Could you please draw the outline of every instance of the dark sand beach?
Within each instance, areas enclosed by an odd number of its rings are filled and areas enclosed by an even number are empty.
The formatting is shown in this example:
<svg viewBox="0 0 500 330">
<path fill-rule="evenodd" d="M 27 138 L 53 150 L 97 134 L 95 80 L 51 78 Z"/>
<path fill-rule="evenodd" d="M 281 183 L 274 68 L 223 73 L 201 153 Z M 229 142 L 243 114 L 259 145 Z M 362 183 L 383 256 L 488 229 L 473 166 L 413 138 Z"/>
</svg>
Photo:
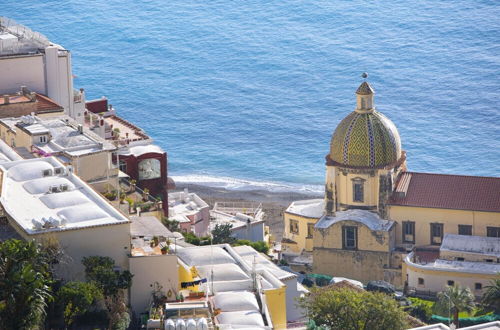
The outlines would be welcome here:
<svg viewBox="0 0 500 330">
<path fill-rule="evenodd" d="M 176 191 L 187 188 L 191 192 L 195 193 L 209 204 L 211 209 L 216 202 L 247 202 L 262 203 L 262 207 L 266 215 L 266 225 L 270 227 L 271 233 L 275 241 L 280 241 L 283 233 L 283 211 L 287 208 L 290 203 L 294 201 L 307 199 L 322 198 L 322 194 L 304 194 L 292 192 L 272 192 L 264 190 L 229 190 L 222 188 L 211 187 L 202 185 L 180 183 L 176 185 Z"/>
</svg>

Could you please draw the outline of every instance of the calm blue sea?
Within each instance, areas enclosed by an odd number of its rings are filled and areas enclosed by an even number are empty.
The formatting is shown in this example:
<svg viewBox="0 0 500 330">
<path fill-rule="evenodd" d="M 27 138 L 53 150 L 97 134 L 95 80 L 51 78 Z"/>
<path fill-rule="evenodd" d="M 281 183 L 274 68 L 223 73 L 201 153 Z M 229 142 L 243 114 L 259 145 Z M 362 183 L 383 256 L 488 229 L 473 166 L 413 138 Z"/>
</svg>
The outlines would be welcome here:
<svg viewBox="0 0 500 330">
<path fill-rule="evenodd" d="M 85 87 L 89 99 L 106 95 L 122 116 L 140 126 L 169 153 L 169 172 L 180 181 L 198 181 L 237 188 L 246 183 L 268 188 L 290 186 L 320 191 L 324 176 L 324 157 L 328 151 L 331 134 L 340 120 L 355 108 L 355 90 L 361 81 L 360 74 L 366 70 L 375 89 L 378 109 L 391 118 L 399 129 L 410 169 L 416 171 L 494 176 L 500 176 L 500 13 L 499 1 L 461 0 L 450 1 L 362 0 L 347 1 L 179 0 L 35 1 L 1 0 L 0 13 L 42 33 L 72 51 L 76 88 Z"/>
</svg>

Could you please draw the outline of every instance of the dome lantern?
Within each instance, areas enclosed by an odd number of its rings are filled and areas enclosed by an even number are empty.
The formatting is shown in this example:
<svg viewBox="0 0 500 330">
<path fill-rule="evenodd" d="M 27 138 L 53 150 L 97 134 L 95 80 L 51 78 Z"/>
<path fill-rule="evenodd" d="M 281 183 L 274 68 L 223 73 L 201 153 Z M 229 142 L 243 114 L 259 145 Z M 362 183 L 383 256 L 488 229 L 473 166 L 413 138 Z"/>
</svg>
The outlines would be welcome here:
<svg viewBox="0 0 500 330">
<path fill-rule="evenodd" d="M 333 162 L 341 166 L 357 168 L 380 168 L 395 163 L 400 160 L 402 155 L 400 138 L 397 129 L 391 120 L 376 110 L 373 102 L 374 94 L 374 90 L 368 82 L 363 81 L 356 91 L 357 105 L 355 110 L 341 121 L 335 130 L 331 141 L 329 157 Z M 367 77 L 363 74 L 363 78 Z"/>
<path fill-rule="evenodd" d="M 357 103 L 356 112 L 361 113 L 366 113 L 375 111 L 374 100 L 374 96 L 375 92 L 371 86 L 367 81 L 363 81 L 358 88 L 356 92 Z M 364 79 L 368 76 L 365 72 L 363 75 Z"/>
</svg>

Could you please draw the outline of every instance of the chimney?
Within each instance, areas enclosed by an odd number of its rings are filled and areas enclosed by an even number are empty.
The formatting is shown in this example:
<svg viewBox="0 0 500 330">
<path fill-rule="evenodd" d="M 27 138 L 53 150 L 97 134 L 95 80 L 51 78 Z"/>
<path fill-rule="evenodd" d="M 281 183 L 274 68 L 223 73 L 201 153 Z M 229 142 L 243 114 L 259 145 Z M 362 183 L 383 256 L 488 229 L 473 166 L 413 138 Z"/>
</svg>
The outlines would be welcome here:
<svg viewBox="0 0 500 330">
<path fill-rule="evenodd" d="M 34 102 L 36 101 L 36 94 L 35 92 L 31 92 L 29 95 L 30 100 Z"/>
<path fill-rule="evenodd" d="M 83 125 L 79 124 L 78 125 L 78 132 L 81 134 L 83 134 Z"/>
<path fill-rule="evenodd" d="M 4 104 L 9 104 L 10 102 L 10 96 L 8 95 L 3 95 Z"/>
<path fill-rule="evenodd" d="M 27 87 L 25 86 L 21 86 L 21 91 L 22 95 L 26 95 L 29 94 L 29 91 Z"/>
</svg>

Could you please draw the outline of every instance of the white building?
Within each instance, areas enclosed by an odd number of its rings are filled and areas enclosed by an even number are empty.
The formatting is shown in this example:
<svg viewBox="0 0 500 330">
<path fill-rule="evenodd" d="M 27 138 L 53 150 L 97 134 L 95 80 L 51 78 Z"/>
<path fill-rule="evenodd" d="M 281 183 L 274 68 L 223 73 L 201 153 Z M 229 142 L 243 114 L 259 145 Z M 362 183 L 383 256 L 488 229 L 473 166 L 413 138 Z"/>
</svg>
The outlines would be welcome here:
<svg viewBox="0 0 500 330">
<path fill-rule="evenodd" d="M 237 239 L 253 241 L 267 241 L 266 234 L 266 229 L 264 217 L 265 213 L 263 212 L 261 204 L 248 203 L 216 202 L 214 207 L 210 212 L 210 231 L 213 231 L 217 225 L 221 225 L 230 224 L 232 236 Z"/>
<path fill-rule="evenodd" d="M 110 256 L 121 269 L 128 269 L 128 257 L 130 242 L 130 222 L 126 217 L 114 208 L 100 195 L 78 177 L 70 172 L 58 161 L 53 157 L 6 161 L 0 164 L 1 189 L 0 196 L 1 212 L 4 220 L 25 240 L 35 240 L 42 243 L 56 242 L 66 255 L 57 266 L 59 275 L 66 279 L 84 279 L 84 269 L 81 261 L 84 256 Z"/>
<path fill-rule="evenodd" d="M 210 216 L 209 209 L 209 205 L 196 194 L 185 189 L 184 191 L 168 193 L 168 212 L 170 220 L 174 220 L 179 222 L 181 229 L 185 232 L 192 232 L 198 236 L 204 236 L 208 234 Z"/>
<path fill-rule="evenodd" d="M 216 323 L 221 327 L 244 327 L 258 329 L 269 327 L 277 329 L 287 328 L 285 323 L 298 320 L 303 317 L 303 313 L 296 305 L 296 299 L 308 291 L 297 282 L 297 276 L 280 268 L 249 246 L 232 247 L 226 243 L 221 245 L 186 248 L 177 251 L 177 256 L 189 267 L 195 267 L 199 279 L 207 279 L 204 290 L 212 296 L 211 302 L 215 310 L 220 312 L 216 315 Z M 263 304 L 259 307 L 258 300 Z"/>
<path fill-rule="evenodd" d="M 83 89 L 78 91 L 73 89 L 73 79 L 71 57 L 71 53 L 59 45 L 52 43 L 44 36 L 5 17 L 0 17 L 0 78 L 0 95 L 15 93 L 20 86 L 26 86 L 32 91 L 47 96 L 65 109 L 66 114 L 83 124 L 83 115 L 85 108 L 85 97 Z"/>
</svg>

